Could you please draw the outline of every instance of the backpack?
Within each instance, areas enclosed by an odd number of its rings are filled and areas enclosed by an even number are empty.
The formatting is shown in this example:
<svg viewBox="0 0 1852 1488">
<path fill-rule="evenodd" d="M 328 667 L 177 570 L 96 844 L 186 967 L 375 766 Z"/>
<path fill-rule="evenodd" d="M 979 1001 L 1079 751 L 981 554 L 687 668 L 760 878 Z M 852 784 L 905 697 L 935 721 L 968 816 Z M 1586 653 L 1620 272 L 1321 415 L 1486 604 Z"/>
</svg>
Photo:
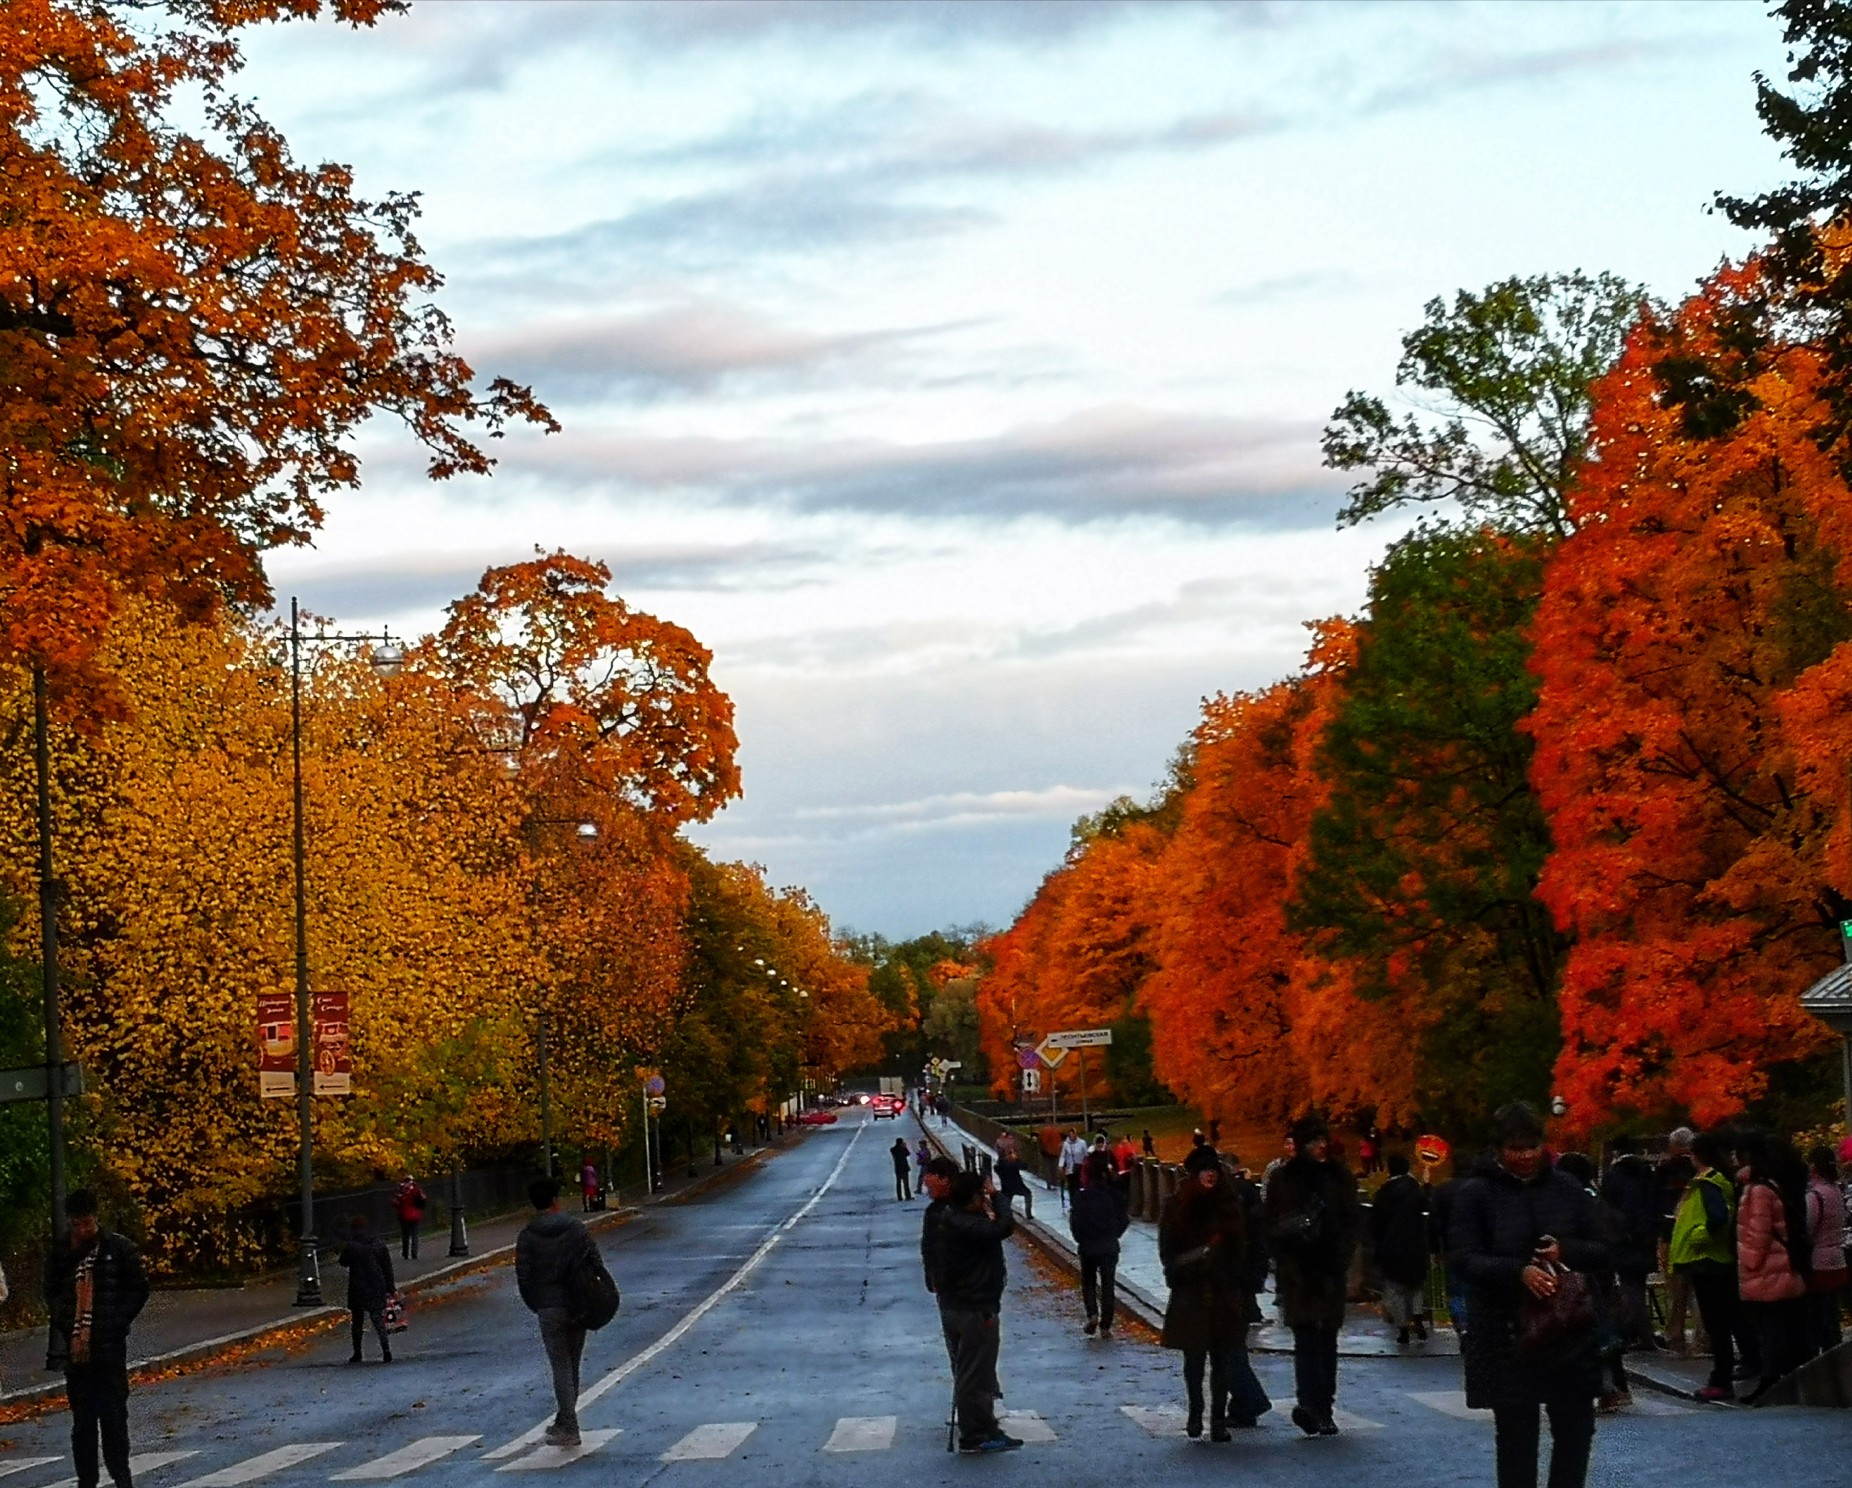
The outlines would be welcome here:
<svg viewBox="0 0 1852 1488">
<path fill-rule="evenodd" d="M 595 1243 L 588 1243 L 572 1264 L 565 1279 L 568 1314 L 576 1325 L 595 1332 L 610 1322 L 619 1310 L 621 1300 L 619 1290 Z"/>
</svg>

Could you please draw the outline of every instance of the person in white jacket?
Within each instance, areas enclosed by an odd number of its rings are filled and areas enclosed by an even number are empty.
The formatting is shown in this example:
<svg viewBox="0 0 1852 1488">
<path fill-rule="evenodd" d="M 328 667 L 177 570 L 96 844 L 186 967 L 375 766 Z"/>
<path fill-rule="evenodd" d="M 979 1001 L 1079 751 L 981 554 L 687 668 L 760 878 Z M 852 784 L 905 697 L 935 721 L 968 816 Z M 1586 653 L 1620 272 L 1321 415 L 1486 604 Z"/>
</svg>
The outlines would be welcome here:
<svg viewBox="0 0 1852 1488">
<path fill-rule="evenodd" d="M 1087 1145 L 1071 1127 L 1066 1133 L 1060 1151 L 1058 1166 L 1062 1181 L 1064 1204 L 1077 1192 L 1080 1184 L 1081 1168 L 1087 1156 Z"/>
</svg>

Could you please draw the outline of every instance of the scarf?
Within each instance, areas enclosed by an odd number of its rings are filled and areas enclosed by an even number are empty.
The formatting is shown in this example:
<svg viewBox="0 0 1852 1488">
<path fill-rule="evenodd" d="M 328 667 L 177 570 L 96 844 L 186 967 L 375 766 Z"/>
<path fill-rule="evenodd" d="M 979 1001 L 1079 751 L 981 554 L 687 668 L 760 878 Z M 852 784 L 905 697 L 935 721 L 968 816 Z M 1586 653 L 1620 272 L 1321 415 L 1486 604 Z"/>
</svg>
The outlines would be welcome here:
<svg viewBox="0 0 1852 1488">
<path fill-rule="evenodd" d="M 69 1347 L 69 1359 L 75 1363 L 89 1363 L 94 1308 L 96 1245 L 92 1245 L 78 1262 L 75 1274 L 75 1301 L 74 1318 Z"/>
</svg>

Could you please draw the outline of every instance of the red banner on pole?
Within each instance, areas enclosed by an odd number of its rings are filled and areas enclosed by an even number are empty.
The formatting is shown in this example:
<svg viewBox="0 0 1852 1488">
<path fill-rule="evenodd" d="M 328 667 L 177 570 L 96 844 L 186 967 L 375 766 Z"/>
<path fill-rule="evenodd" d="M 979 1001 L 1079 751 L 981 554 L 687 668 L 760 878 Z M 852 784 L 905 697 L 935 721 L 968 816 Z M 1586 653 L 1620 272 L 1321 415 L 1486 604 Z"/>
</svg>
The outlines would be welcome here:
<svg viewBox="0 0 1852 1488">
<path fill-rule="evenodd" d="M 259 1059 L 260 1098 L 289 1098 L 296 1092 L 296 1027 L 293 995 L 285 993 L 259 993 L 257 1012 Z"/>
<path fill-rule="evenodd" d="M 312 996 L 313 1041 L 311 1046 L 314 1077 L 312 1086 L 314 1095 L 349 1096 L 352 1092 L 351 1075 L 352 1071 L 348 995 L 345 991 L 316 992 Z"/>
</svg>

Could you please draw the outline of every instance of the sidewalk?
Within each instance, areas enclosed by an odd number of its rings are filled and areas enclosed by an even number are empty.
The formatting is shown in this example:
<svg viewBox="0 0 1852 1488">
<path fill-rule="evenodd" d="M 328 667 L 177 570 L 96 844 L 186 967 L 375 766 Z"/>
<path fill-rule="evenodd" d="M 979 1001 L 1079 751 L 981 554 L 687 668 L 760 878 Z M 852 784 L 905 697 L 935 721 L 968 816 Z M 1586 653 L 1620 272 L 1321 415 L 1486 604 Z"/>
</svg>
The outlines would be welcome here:
<svg viewBox="0 0 1852 1488">
<path fill-rule="evenodd" d="M 1158 1258 L 1156 1224 L 1135 1217 L 1122 1238 L 1116 1288 L 1122 1305 L 1151 1327 L 1161 1327 L 1168 1290 Z M 1438 1357 L 1458 1355 L 1458 1339 L 1449 1327 L 1431 1326 L 1429 1340 L 1398 1347 L 1394 1329 L 1371 1307 L 1352 1305 L 1338 1341 L 1341 1357 Z M 1017 1216 L 1019 1227 L 1071 1268 L 1078 1269 L 1078 1251 L 1066 1224 L 1063 1197 L 1058 1189 L 1042 1190 L 1029 1178 L 1034 1193 L 1035 1217 Z M 1291 1333 L 1279 1322 L 1270 1280 L 1268 1290 L 1259 1300 L 1265 1319 L 1249 1334 L 1251 1351 L 1290 1354 L 1294 1347 Z M 966 1143 L 995 1160 L 995 1151 L 959 1126 L 955 1118 L 923 1120 L 915 1116 L 929 1139 L 958 1161 L 959 1146 Z"/>
<path fill-rule="evenodd" d="M 298 1276 L 294 1269 L 259 1277 L 242 1286 L 204 1289 L 156 1289 L 133 1329 L 131 1373 L 205 1358 L 266 1335 L 321 1320 L 346 1316 L 344 1271 L 327 1255 L 323 1260 L 322 1290 L 329 1303 L 319 1308 L 294 1307 Z M 467 1271 L 505 1263 L 530 1214 L 519 1212 L 469 1223 L 469 1258 L 450 1258 L 448 1224 L 422 1235 L 419 1260 L 405 1261 L 400 1257 L 396 1235 L 379 1237 L 388 1244 L 400 1289 L 410 1294 Z M 0 1405 L 63 1393 L 62 1375 L 45 1371 L 46 1332 L 43 1326 L 0 1334 Z M 670 1176 L 656 1195 L 643 1196 L 640 1185 L 614 1193 L 620 1207 L 582 1216 L 595 1230 L 616 1226 L 644 1207 L 688 1197 L 739 1172 L 780 1147 L 779 1139 L 766 1146 L 748 1146 L 744 1156 L 726 1155 L 723 1168 L 702 1167 L 695 1177 Z M 561 1201 L 570 1208 L 576 1201 L 576 1192 L 565 1192 Z"/>
</svg>

